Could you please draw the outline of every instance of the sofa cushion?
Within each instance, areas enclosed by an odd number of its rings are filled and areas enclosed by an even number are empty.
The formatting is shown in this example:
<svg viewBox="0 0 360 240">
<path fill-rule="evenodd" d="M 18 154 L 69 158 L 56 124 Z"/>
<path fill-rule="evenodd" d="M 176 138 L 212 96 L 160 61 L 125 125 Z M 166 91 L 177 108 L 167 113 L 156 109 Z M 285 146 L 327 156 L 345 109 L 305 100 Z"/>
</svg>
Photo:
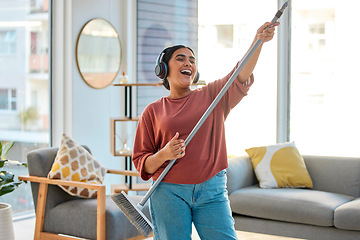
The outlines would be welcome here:
<svg viewBox="0 0 360 240">
<path fill-rule="evenodd" d="M 340 194 L 326 192 L 307 189 L 294 189 L 290 188 L 272 189 L 262 189 L 257 186 L 252 186 L 234 191 L 229 197 L 231 208 L 234 213 L 249 216 L 275 220 L 323 226 L 333 226 L 333 222 L 334 210 L 339 206 L 354 199 L 354 197 Z"/>
<path fill-rule="evenodd" d="M 359 198 L 352 201 L 346 203 L 340 206 L 335 210 L 334 217 L 334 226 L 340 229 L 349 230 L 355 230 L 360 231 L 360 200 Z"/>
</svg>

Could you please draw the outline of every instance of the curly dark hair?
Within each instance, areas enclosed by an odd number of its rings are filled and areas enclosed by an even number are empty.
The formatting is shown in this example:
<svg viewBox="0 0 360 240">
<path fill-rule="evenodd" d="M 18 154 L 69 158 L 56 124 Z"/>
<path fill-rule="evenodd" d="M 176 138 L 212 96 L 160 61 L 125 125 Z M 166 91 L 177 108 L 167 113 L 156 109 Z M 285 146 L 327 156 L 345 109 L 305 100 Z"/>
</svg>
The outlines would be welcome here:
<svg viewBox="0 0 360 240">
<path fill-rule="evenodd" d="M 164 54 L 162 58 L 162 62 L 166 63 L 168 67 L 168 65 L 170 60 L 172 56 L 175 51 L 182 48 L 186 48 L 188 49 L 195 55 L 193 50 L 189 47 L 182 45 L 175 45 L 170 47 L 169 47 L 163 50 Z M 163 86 L 168 90 L 170 90 L 170 85 L 166 77 L 163 81 Z"/>
</svg>

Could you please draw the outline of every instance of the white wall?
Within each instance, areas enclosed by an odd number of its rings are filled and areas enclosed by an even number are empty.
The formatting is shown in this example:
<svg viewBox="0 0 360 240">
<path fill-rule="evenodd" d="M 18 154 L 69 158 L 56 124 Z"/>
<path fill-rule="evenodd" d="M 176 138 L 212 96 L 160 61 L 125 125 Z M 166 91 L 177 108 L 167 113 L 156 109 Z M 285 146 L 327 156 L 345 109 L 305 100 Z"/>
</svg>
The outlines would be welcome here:
<svg viewBox="0 0 360 240">
<path fill-rule="evenodd" d="M 123 106 L 124 102 L 123 95 L 123 89 L 118 87 L 110 86 L 103 89 L 94 89 L 87 85 L 82 79 L 77 67 L 75 53 L 77 39 L 83 25 L 91 19 L 99 17 L 108 20 L 115 28 L 119 34 L 122 46 L 122 64 L 126 64 L 129 60 L 127 58 L 127 38 L 129 40 L 127 24 L 132 24 L 127 21 L 127 17 L 128 8 L 132 7 L 131 1 L 123 0 L 66 0 L 62 1 L 53 1 L 53 47 L 53 69 L 52 73 L 53 79 L 52 93 L 53 99 L 52 107 L 53 115 L 53 146 L 58 146 L 63 132 L 73 137 L 75 141 L 90 148 L 94 156 L 105 166 L 109 168 L 124 169 L 123 159 L 118 157 L 113 157 L 110 153 L 110 118 L 123 116 L 124 111 Z M 105 179 L 106 185 L 110 185 L 110 183 L 122 181 L 122 178 L 116 178 L 109 175 Z M 133 64 L 130 64 L 130 71 Z M 131 71 L 128 73 L 131 77 Z"/>
</svg>

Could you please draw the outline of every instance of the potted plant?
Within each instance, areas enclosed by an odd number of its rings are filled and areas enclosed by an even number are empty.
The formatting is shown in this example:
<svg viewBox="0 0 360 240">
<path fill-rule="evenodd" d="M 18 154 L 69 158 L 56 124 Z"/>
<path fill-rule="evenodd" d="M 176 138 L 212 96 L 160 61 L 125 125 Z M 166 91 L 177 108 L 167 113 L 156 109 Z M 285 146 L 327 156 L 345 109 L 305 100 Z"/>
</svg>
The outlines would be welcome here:
<svg viewBox="0 0 360 240">
<path fill-rule="evenodd" d="M 13 240 L 14 238 L 13 226 L 12 217 L 12 209 L 10 204 L 4 203 L 0 203 L 0 221 L 2 229 L 1 239 L 6 239 Z M 0 170 L 0 196 L 7 194 L 15 190 L 22 182 L 20 181 L 15 181 L 14 179 L 15 175 L 10 172 L 5 170 Z M 6 159 L 6 155 L 15 143 L 11 141 L 5 143 L 0 141 L 0 169 L 7 165 L 21 165 L 26 166 L 26 163 L 19 163 L 21 162 Z"/>
</svg>

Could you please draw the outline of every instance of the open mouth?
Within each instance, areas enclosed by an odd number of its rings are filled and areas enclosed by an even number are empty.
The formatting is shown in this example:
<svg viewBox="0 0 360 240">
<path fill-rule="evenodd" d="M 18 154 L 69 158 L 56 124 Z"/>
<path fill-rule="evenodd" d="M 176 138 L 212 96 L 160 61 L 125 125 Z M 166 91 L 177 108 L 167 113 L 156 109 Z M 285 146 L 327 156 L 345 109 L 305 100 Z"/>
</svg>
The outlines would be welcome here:
<svg viewBox="0 0 360 240">
<path fill-rule="evenodd" d="M 193 73 L 189 70 L 182 70 L 181 73 L 187 76 L 191 76 L 192 74 Z"/>
</svg>

